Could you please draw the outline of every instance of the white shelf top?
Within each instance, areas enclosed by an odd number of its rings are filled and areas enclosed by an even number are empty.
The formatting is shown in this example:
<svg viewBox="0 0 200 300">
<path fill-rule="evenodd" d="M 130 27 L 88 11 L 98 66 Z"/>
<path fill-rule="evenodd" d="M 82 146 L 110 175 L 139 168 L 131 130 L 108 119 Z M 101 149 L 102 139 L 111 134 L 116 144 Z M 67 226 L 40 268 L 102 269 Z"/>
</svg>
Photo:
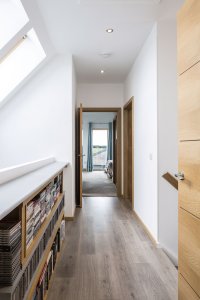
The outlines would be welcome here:
<svg viewBox="0 0 200 300">
<path fill-rule="evenodd" d="M 61 171 L 66 167 L 67 167 L 68 163 L 64 162 L 54 162 L 50 164 L 35 171 L 29 173 L 16 179 L 1 185 L 0 186 L 0 220 L 2 219 L 18 206 L 46 183 L 54 176 Z"/>
</svg>

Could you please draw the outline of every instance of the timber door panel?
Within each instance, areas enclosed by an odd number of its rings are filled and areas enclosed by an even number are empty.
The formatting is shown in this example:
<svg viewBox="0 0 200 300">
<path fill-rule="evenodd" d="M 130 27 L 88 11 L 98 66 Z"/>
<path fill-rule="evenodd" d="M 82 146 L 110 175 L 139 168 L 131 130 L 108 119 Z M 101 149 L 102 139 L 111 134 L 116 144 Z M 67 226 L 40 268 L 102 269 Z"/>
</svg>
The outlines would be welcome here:
<svg viewBox="0 0 200 300">
<path fill-rule="evenodd" d="M 192 287 L 196 293 L 200 296 L 200 237 L 200 219 L 197 218 L 183 209 L 179 209 L 179 220 L 180 224 L 179 237 L 179 271 L 187 281 Z"/>
<path fill-rule="evenodd" d="M 200 28 L 199 24 L 200 16 L 200 0 L 186 0 L 184 5 L 181 10 L 178 17 L 178 62 L 179 74 L 184 72 L 200 60 L 200 45 L 199 41 L 200 37 Z"/>
<path fill-rule="evenodd" d="M 185 280 L 182 276 L 183 275 L 179 275 L 179 295 L 181 299 L 182 300 L 198 300 L 200 299 L 190 286 Z"/>
<path fill-rule="evenodd" d="M 179 78 L 179 140 L 195 140 L 200 139 L 200 103 L 199 99 L 200 91 L 200 62 L 192 68 L 183 74 Z"/>
<path fill-rule="evenodd" d="M 196 216 L 200 218 L 200 141 L 192 141 L 188 142 L 180 142 L 179 147 L 179 170 L 184 172 L 185 179 L 179 182 L 179 206 L 184 209 Z"/>
<path fill-rule="evenodd" d="M 200 45 L 199 41 L 200 35 L 200 0 L 186 0 L 179 14 L 178 21 L 178 49 L 179 79 L 179 170 L 177 177 L 180 179 L 179 184 L 179 300 L 196 299 L 200 296 L 200 86 Z M 182 275 L 191 288 L 188 287 L 181 276 Z"/>
</svg>

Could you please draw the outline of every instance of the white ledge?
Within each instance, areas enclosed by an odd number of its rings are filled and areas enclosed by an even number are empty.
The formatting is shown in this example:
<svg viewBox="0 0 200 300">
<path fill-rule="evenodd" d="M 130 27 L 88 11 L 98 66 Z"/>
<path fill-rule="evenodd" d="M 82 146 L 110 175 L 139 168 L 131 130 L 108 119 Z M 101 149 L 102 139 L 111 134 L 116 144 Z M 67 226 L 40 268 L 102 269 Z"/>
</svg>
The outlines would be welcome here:
<svg viewBox="0 0 200 300">
<path fill-rule="evenodd" d="M 38 190 L 44 185 L 53 177 L 58 173 L 64 169 L 69 163 L 63 162 L 54 162 L 37 170 L 20 177 L 16 179 L 0 185 L 0 220 L 2 219 L 29 197 Z"/>
<path fill-rule="evenodd" d="M 53 157 L 48 157 L 42 159 L 26 163 L 18 165 L 13 166 L 8 168 L 0 169 L 0 185 L 5 183 L 16 178 L 17 178 L 42 167 L 51 163 L 55 162 L 55 158 Z"/>
</svg>

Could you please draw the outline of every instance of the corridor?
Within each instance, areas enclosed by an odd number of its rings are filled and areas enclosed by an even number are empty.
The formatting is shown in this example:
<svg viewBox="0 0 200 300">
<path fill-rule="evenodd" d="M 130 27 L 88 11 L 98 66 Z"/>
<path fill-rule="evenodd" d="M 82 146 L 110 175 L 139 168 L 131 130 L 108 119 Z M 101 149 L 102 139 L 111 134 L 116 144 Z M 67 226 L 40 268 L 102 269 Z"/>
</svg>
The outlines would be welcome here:
<svg viewBox="0 0 200 300">
<path fill-rule="evenodd" d="M 173 300 L 177 299 L 177 271 L 166 255 L 158 248 L 154 246 L 133 214 L 124 203 L 116 197 L 108 198 L 91 198 L 84 198 L 82 209 L 77 209 L 75 220 L 71 222 L 67 222 L 66 233 L 66 239 L 55 270 L 52 280 L 52 284 L 48 296 L 48 300 L 128 300 L 132 299 L 145 300 Z"/>
</svg>

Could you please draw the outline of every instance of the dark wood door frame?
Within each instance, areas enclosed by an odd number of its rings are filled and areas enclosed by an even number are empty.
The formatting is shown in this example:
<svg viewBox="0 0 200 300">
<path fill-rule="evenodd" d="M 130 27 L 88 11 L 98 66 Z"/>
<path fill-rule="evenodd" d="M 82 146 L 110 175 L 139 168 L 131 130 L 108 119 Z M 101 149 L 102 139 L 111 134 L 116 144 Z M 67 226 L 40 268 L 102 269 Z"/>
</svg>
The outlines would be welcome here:
<svg viewBox="0 0 200 300">
<path fill-rule="evenodd" d="M 123 129 L 124 133 L 123 138 L 124 136 L 123 143 L 123 189 L 124 199 L 132 198 L 131 199 L 131 205 L 133 210 L 134 208 L 134 99 L 133 97 L 124 105 L 123 110 Z M 131 113 L 131 124 L 129 124 L 130 122 L 128 113 Z M 126 137 L 130 131 L 131 135 L 131 138 Z M 131 176 L 129 174 L 130 172 Z"/>
<path fill-rule="evenodd" d="M 75 127 L 76 136 L 75 140 L 76 144 L 75 148 L 75 155 L 76 155 L 75 159 L 76 169 L 75 179 L 76 197 L 76 206 L 78 207 L 82 207 L 82 162 L 83 158 L 82 154 L 82 104 L 79 105 L 81 106 L 77 109 L 76 114 L 76 122 Z"/>
<path fill-rule="evenodd" d="M 116 184 L 117 182 L 117 171 L 116 173 L 117 167 L 117 116 L 113 121 L 113 183 Z"/>
<path fill-rule="evenodd" d="M 122 141 L 121 130 L 121 108 L 117 107 L 110 108 L 102 107 L 101 108 L 97 107 L 83 107 L 82 110 L 84 112 L 116 112 L 117 114 L 117 163 L 116 178 L 117 196 L 120 197 L 122 196 L 122 178 L 121 173 L 122 175 L 121 163 L 122 159 L 121 157 L 122 153 L 121 144 L 122 146 L 121 139 Z"/>
</svg>

